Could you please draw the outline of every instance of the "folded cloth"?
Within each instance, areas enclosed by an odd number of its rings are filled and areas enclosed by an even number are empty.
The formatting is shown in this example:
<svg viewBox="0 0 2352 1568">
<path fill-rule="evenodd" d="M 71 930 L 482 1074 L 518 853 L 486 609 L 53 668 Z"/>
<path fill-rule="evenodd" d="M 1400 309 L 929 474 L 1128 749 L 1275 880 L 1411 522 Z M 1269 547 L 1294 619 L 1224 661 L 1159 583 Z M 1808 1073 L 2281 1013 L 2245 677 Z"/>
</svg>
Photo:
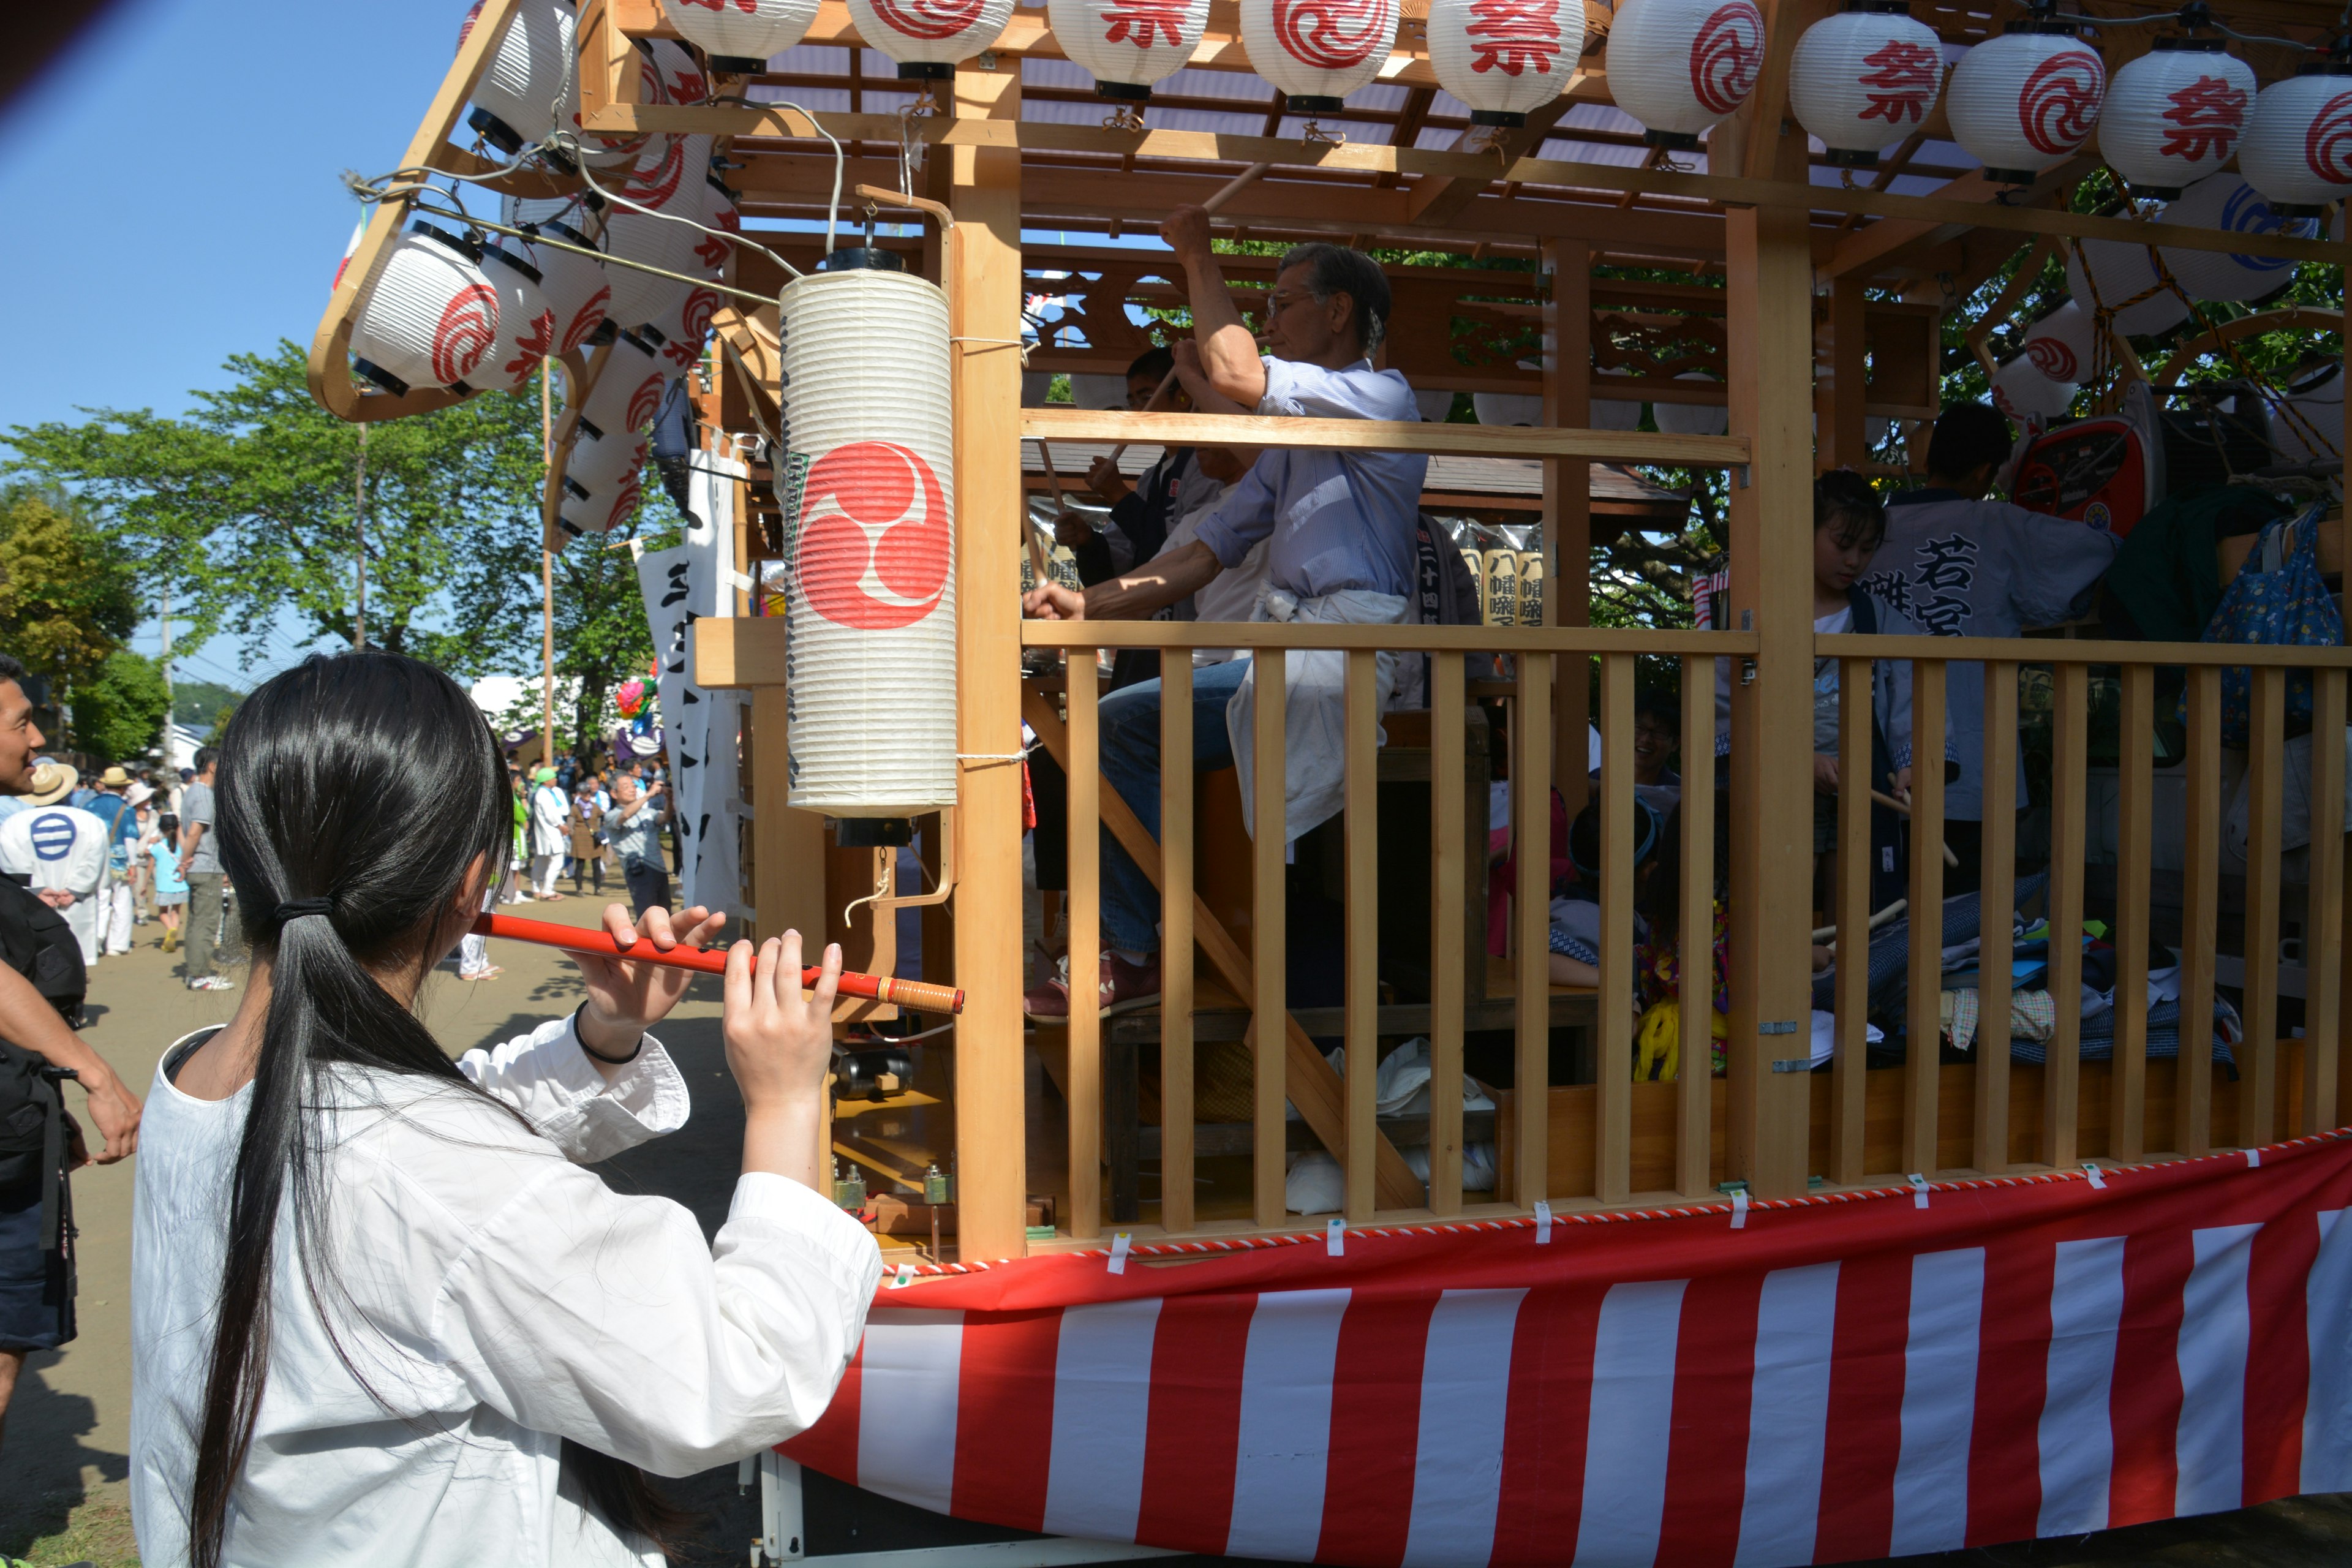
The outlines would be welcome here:
<svg viewBox="0 0 2352 1568">
<path fill-rule="evenodd" d="M 2054 1037 L 2057 1014 L 2053 997 L 2046 991 L 2012 991 L 2011 994 L 2011 1032 L 2013 1052 L 2016 1042 L 2025 1040 L 2041 1046 Z M 1969 1051 L 1979 1030 L 1981 997 L 1976 990 L 1958 990 L 1941 993 L 1942 1034 L 1957 1051 Z"/>
<path fill-rule="evenodd" d="M 2151 1059 L 2178 1058 L 2180 1046 L 2179 1003 L 2176 1000 L 2155 1004 L 2149 1008 L 2147 1025 L 2147 1057 Z M 2078 1056 L 2082 1060 L 2108 1060 L 2114 1058 L 2116 1020 L 2112 1009 L 2081 1020 Z M 2223 999 L 2215 998 L 2212 1015 L 2213 1059 L 2235 1070 L 2231 1045 L 2243 1032 L 2236 1010 Z M 2046 1062 L 2046 1042 L 2012 1036 L 2011 1060 L 2033 1063 Z"/>
</svg>

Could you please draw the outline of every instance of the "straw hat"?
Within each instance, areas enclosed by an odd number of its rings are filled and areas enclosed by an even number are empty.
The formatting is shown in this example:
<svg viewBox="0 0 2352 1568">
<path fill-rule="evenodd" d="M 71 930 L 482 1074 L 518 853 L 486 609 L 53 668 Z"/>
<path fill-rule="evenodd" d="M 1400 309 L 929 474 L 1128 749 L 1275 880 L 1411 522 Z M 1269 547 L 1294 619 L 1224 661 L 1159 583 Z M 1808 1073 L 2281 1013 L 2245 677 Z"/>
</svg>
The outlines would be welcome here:
<svg viewBox="0 0 2352 1568">
<path fill-rule="evenodd" d="M 119 764 L 107 767 L 100 777 L 100 786 L 107 788 L 122 788 L 128 786 L 131 781 L 126 770 Z"/>
<path fill-rule="evenodd" d="M 70 765 L 52 761 L 42 761 L 34 766 L 30 775 L 30 788 L 23 798 L 27 805 L 38 807 L 52 805 L 66 797 L 79 783 L 79 772 Z"/>
</svg>

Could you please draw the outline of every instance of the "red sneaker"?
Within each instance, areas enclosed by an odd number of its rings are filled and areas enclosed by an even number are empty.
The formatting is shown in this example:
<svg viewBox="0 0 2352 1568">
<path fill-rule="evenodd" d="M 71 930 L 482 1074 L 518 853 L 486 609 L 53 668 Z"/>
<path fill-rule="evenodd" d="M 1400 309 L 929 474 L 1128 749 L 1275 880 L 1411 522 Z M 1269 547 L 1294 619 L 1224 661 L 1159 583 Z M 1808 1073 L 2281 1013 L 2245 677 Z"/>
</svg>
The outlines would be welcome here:
<svg viewBox="0 0 2352 1568">
<path fill-rule="evenodd" d="M 1141 964 L 1129 963 L 1115 952 L 1106 952 L 1101 956 L 1098 979 L 1099 1015 L 1108 1016 L 1157 1005 L 1162 995 L 1159 953 L 1149 954 Z M 1060 976 L 1043 983 L 1024 994 L 1024 1012 L 1033 1018 L 1053 1021 L 1067 1019 L 1070 1012 L 1066 959 Z"/>
</svg>

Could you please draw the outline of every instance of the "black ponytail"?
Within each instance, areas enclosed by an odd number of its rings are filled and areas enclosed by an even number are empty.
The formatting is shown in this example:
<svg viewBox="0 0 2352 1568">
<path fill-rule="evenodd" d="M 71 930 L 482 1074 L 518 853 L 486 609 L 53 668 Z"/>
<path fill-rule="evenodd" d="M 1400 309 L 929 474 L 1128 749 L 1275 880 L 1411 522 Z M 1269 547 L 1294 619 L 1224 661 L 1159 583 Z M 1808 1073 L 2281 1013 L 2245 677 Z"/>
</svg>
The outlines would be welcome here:
<svg viewBox="0 0 2352 1568">
<path fill-rule="evenodd" d="M 331 1270 L 325 1234 L 324 1071 L 340 1064 L 446 1081 L 454 1089 L 476 1092 L 424 1025 L 375 978 L 407 969 L 420 984 L 454 936 L 461 891 L 477 863 L 502 867 L 512 825 L 501 752 L 482 714 L 446 674 L 402 656 L 369 651 L 311 658 L 265 683 L 240 704 L 224 736 L 216 811 L 220 850 L 247 942 L 271 966 L 271 991 L 231 1193 L 216 1330 L 202 1409 L 189 1520 L 194 1568 L 219 1568 L 233 1495 L 246 1462 L 268 1371 L 275 1228 L 289 1193 L 306 1290 L 319 1303 Z M 634 1467 L 564 1442 L 565 1474 L 612 1524 L 667 1543 L 683 1522 Z"/>
</svg>

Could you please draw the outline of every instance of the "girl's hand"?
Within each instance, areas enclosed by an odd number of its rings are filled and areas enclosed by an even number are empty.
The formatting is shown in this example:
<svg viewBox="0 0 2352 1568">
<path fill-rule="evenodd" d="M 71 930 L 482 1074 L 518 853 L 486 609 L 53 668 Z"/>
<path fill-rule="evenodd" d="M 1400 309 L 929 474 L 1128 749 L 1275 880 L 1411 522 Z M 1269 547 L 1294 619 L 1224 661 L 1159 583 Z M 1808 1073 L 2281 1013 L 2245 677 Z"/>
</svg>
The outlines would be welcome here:
<svg viewBox="0 0 2352 1568">
<path fill-rule="evenodd" d="M 1815 754 L 1813 761 L 1814 787 L 1819 795 L 1834 795 L 1839 792 L 1839 759 L 1832 755 Z"/>
<path fill-rule="evenodd" d="M 841 964 L 839 945 L 827 946 L 820 977 L 812 994 L 803 998 L 802 940 L 797 931 L 788 931 L 781 940 L 770 938 L 755 952 L 750 942 L 737 942 L 729 953 L 721 1027 L 730 1068 L 738 1083 L 750 1119 L 814 1104 L 831 1064 L 833 1013 Z"/>
<path fill-rule="evenodd" d="M 673 1009 L 693 979 L 693 972 L 675 967 L 576 953 L 589 995 L 578 1024 L 583 1042 L 593 1051 L 611 1057 L 627 1057 L 642 1036 Z M 646 941 L 656 951 L 667 952 L 682 943 L 698 943 L 717 935 L 726 918 L 698 905 L 673 917 L 666 908 L 649 908 L 633 927 L 625 905 L 608 904 L 603 926 L 623 948 Z"/>
</svg>

